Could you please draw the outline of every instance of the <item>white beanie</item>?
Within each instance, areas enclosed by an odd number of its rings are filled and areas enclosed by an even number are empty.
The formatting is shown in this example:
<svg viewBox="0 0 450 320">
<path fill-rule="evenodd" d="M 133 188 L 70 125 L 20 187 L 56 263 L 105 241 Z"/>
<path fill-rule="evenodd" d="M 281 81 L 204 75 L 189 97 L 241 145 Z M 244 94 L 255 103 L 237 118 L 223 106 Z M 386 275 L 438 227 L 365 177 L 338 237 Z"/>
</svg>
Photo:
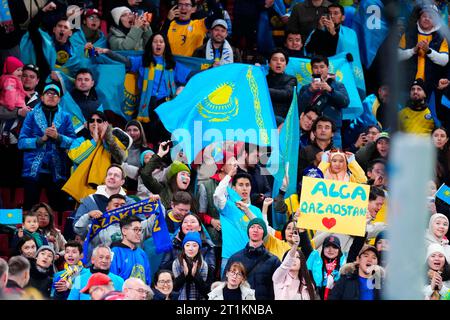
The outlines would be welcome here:
<svg viewBox="0 0 450 320">
<path fill-rule="evenodd" d="M 440 253 L 444 255 L 445 258 L 445 253 L 444 249 L 442 245 L 435 243 L 433 243 L 429 245 L 427 249 L 427 254 L 426 258 L 428 262 L 428 258 L 434 253 Z"/>
<path fill-rule="evenodd" d="M 429 223 L 429 230 L 432 230 L 432 227 L 436 219 L 441 218 L 445 219 L 447 222 L 448 223 L 449 223 L 449 219 L 443 214 L 439 213 L 434 213 L 436 214 L 431 215 Z"/>
<path fill-rule="evenodd" d="M 111 13 L 111 14 L 116 25 L 119 25 L 120 21 L 120 17 L 125 13 L 130 13 L 132 12 L 128 7 L 122 6 L 121 7 L 117 7 L 112 10 Z"/>
</svg>

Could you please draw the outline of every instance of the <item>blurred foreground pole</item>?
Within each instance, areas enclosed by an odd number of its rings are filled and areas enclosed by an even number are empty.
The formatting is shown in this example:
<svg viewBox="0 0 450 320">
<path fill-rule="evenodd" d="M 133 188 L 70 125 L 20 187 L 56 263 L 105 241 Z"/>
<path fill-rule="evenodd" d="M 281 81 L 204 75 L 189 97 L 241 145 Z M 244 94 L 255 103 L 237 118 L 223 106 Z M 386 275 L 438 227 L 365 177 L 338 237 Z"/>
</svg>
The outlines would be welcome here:
<svg viewBox="0 0 450 320">
<path fill-rule="evenodd" d="M 390 153 L 388 167 L 390 184 L 389 188 L 388 213 L 388 236 L 390 240 L 390 250 L 388 254 L 388 269 L 383 298 L 395 300 L 424 300 L 422 290 L 426 280 L 425 261 L 425 247 L 424 236 L 429 218 L 426 200 L 427 181 L 431 180 L 435 165 L 435 150 L 429 137 L 421 137 L 398 133 L 398 104 L 402 105 L 406 97 L 400 94 L 403 88 L 408 95 L 410 84 L 405 82 L 402 66 L 398 61 L 398 44 L 400 31 L 398 21 L 400 1 L 392 1 L 386 0 L 384 13 L 390 25 L 387 50 L 383 56 L 385 60 L 383 64 L 389 72 L 388 83 L 390 88 L 391 98 L 388 105 L 387 122 L 391 136 Z"/>
<path fill-rule="evenodd" d="M 429 218 L 427 206 L 427 182 L 432 179 L 435 163 L 435 150 L 430 138 L 400 133 L 396 133 L 391 141 L 390 156 L 390 183 L 388 217 L 390 248 L 388 255 L 388 272 L 386 282 L 384 299 L 407 300 L 424 300 L 422 292 L 426 277 L 425 262 L 426 251 L 424 237 Z"/>
</svg>

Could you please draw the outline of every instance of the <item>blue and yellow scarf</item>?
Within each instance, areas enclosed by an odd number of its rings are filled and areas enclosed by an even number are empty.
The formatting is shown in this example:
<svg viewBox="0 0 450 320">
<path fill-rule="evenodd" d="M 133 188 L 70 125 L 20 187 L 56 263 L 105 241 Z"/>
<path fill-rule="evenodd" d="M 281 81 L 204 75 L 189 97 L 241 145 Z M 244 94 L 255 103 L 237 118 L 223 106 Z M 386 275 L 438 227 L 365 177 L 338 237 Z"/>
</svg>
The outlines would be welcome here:
<svg viewBox="0 0 450 320">
<path fill-rule="evenodd" d="M 161 65 L 159 62 L 156 66 L 152 63 L 149 68 L 145 68 L 144 81 L 143 79 L 141 98 L 140 96 L 139 114 L 138 112 L 137 120 L 141 122 L 146 123 L 150 122 L 150 118 L 149 116 L 150 112 L 149 107 L 154 107 L 150 105 L 151 98 L 153 94 L 153 87 L 155 84 L 159 87 L 161 84 L 162 78 L 164 75 L 164 81 L 167 87 L 167 92 L 171 95 L 166 98 L 171 98 L 175 96 L 176 88 L 174 77 L 174 73 L 172 69 L 169 70 L 165 69 L 165 65 L 164 61 Z M 162 73 L 157 84 L 154 82 L 155 78 L 155 74 Z"/>
</svg>

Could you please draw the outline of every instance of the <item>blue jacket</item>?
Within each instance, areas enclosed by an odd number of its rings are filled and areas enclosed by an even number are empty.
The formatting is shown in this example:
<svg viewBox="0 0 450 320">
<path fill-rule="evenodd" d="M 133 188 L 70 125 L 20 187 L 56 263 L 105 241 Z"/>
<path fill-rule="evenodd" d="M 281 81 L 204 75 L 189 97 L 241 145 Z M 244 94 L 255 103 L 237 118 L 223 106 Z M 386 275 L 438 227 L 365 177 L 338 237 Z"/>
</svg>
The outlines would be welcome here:
<svg viewBox="0 0 450 320">
<path fill-rule="evenodd" d="M 307 267 L 309 271 L 311 271 L 316 287 L 325 287 L 327 280 L 323 273 L 323 261 L 321 257 L 320 252 L 315 249 L 310 255 L 307 260 Z M 340 277 L 339 270 L 337 267 L 332 273 L 335 283 Z M 346 262 L 347 254 L 342 254 L 340 261 L 341 268 Z"/>
<path fill-rule="evenodd" d="M 28 113 L 24 121 L 19 137 L 18 148 L 24 150 L 23 171 L 22 176 L 26 178 L 37 180 L 42 169 L 44 163 L 47 163 L 47 167 L 50 171 L 54 181 L 66 180 L 67 164 L 67 155 L 65 150 L 69 149 L 72 142 L 76 137 L 69 114 L 63 111 L 58 107 L 53 120 L 50 122 L 54 123 L 60 138 L 56 141 L 50 138 L 42 145 L 37 144 L 37 140 L 43 136 L 46 129 L 50 126 L 40 103 L 32 111 Z"/>
<path fill-rule="evenodd" d="M 81 290 L 86 286 L 89 279 L 92 274 L 92 270 L 88 268 L 84 268 L 79 276 L 75 278 L 67 300 L 91 300 L 90 295 L 84 293 L 80 293 L 80 289 Z M 112 281 L 116 291 L 122 291 L 124 281 L 122 278 L 111 272 L 107 274 Z"/>
<path fill-rule="evenodd" d="M 121 243 L 113 243 L 111 247 L 113 255 L 110 271 L 118 275 L 125 280 L 131 277 L 138 278 L 145 282 L 146 284 L 151 285 L 151 270 L 149 260 L 147 255 L 142 249 L 137 247 L 134 250 L 125 245 Z"/>
</svg>

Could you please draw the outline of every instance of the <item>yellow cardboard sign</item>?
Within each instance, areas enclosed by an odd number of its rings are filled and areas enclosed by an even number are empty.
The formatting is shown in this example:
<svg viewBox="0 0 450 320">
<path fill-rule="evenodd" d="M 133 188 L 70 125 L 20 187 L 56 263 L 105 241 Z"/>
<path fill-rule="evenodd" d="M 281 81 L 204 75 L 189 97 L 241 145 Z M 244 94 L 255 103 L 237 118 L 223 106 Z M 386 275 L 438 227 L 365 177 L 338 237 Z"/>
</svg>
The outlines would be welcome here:
<svg viewBox="0 0 450 320">
<path fill-rule="evenodd" d="M 305 229 L 320 230 L 332 233 L 336 233 L 360 236 L 364 236 L 366 224 L 366 215 L 368 208 L 368 201 L 370 189 L 368 185 L 332 180 L 307 177 L 303 177 L 300 204 L 301 215 L 296 226 Z"/>
</svg>

